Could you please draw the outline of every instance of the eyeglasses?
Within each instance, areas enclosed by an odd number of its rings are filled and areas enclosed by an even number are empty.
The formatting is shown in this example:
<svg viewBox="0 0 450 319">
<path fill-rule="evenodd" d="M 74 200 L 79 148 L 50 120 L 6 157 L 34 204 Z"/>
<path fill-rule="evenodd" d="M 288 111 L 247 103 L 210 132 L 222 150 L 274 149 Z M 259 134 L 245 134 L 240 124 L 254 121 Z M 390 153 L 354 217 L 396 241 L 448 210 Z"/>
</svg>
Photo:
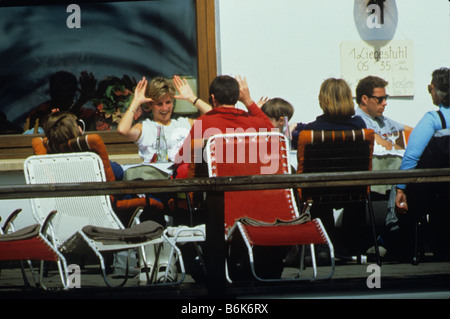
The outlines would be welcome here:
<svg viewBox="0 0 450 319">
<path fill-rule="evenodd" d="M 377 99 L 378 104 L 381 104 L 384 100 L 388 101 L 387 100 L 389 97 L 389 95 L 382 96 L 380 97 L 381 96 L 376 96 L 368 95 L 369 98 L 373 98 Z"/>
</svg>

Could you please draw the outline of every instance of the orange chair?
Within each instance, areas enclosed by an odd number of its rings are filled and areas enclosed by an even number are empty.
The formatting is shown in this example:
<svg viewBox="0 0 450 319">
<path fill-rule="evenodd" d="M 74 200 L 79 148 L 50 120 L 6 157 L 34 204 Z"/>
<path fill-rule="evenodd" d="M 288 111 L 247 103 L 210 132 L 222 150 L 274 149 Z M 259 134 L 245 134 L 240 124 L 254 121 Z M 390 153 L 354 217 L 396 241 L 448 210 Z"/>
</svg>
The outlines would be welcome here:
<svg viewBox="0 0 450 319">
<path fill-rule="evenodd" d="M 111 165 L 105 144 L 100 136 L 96 134 L 90 134 L 72 139 L 66 143 L 61 145 L 58 149 L 52 149 L 46 137 L 37 137 L 32 140 L 32 145 L 35 155 L 42 155 L 54 153 L 63 153 L 78 152 L 91 151 L 100 156 L 104 167 L 107 181 L 115 181 L 115 177 Z M 135 209 L 139 207 L 153 207 L 159 210 L 163 210 L 164 206 L 160 201 L 147 197 L 149 196 L 125 199 L 119 199 L 116 197 L 111 195 L 111 201 L 115 210 L 120 212 L 126 210 Z"/>
<path fill-rule="evenodd" d="M 370 129 L 363 129 L 359 130 L 335 131 L 315 131 L 305 130 L 300 132 L 299 137 L 297 153 L 297 173 L 311 173 L 365 171 L 370 171 L 372 168 L 372 161 L 374 142 L 374 131 Z M 382 265 L 379 253 L 375 226 L 374 215 L 370 193 L 370 186 L 348 186 L 340 187 L 330 187 L 306 188 L 297 190 L 301 201 L 313 200 L 316 206 L 323 204 L 330 205 L 337 204 L 336 208 L 344 203 L 365 202 L 369 214 L 375 248 L 378 265 Z"/>
<path fill-rule="evenodd" d="M 247 248 L 252 273 L 255 278 L 261 281 L 315 279 L 330 278 L 334 273 L 334 257 L 333 246 L 319 219 L 310 220 L 308 215 L 300 216 L 292 189 L 272 189 L 264 190 L 227 191 L 224 195 L 224 208 L 226 241 L 231 244 L 237 233 L 241 235 Z M 242 133 L 214 135 L 207 141 L 206 148 L 208 171 L 210 177 L 254 175 L 281 175 L 290 173 L 289 155 L 289 147 L 285 136 L 278 133 L 271 132 L 267 133 Z M 254 251 L 255 246 L 276 247 L 295 246 L 299 245 L 310 245 L 313 264 L 313 277 L 302 278 L 303 262 L 301 258 L 298 274 L 290 278 L 261 278 L 257 272 L 258 265 L 255 266 Z M 318 277 L 315 262 L 314 245 L 323 245 L 329 249 L 331 270 L 327 276 Z M 270 263 L 268 259 L 261 263 Z M 228 281 L 232 281 L 228 273 Z"/>
</svg>

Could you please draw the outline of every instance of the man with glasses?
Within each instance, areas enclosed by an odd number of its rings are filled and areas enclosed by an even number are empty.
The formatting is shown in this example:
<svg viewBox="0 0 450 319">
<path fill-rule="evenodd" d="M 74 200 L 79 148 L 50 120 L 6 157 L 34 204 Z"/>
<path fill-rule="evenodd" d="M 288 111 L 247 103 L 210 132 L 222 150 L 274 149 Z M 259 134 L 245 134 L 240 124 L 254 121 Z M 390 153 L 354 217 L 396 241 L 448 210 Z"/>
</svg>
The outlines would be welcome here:
<svg viewBox="0 0 450 319">
<path fill-rule="evenodd" d="M 387 105 L 388 96 L 385 89 L 389 82 L 377 76 L 368 76 L 360 80 L 356 88 L 356 100 L 358 107 L 355 111 L 355 115 L 359 116 L 365 121 L 367 128 L 375 130 L 375 145 L 372 166 L 372 170 L 381 170 L 398 169 L 401 163 L 404 147 L 387 139 L 393 132 L 409 131 L 413 128 L 400 123 L 386 117 L 383 114 Z M 385 185 L 376 185 L 371 188 L 372 192 L 383 196 L 379 198 L 387 201 L 387 209 L 385 221 L 385 230 L 379 238 L 379 243 L 380 255 L 383 257 L 387 252 L 384 246 L 394 238 L 398 233 L 398 219 L 395 210 L 395 191 L 393 191 L 393 186 Z M 366 253 L 370 255 L 374 253 L 374 247 L 371 247 Z"/>
<path fill-rule="evenodd" d="M 361 117 L 366 122 L 367 128 L 375 130 L 375 142 L 380 145 L 389 150 L 393 148 L 393 144 L 384 138 L 394 130 L 400 131 L 404 131 L 412 130 L 412 127 L 407 126 L 386 117 L 383 114 L 387 105 L 387 102 L 389 95 L 386 94 L 386 87 L 389 83 L 381 78 L 374 76 L 368 76 L 360 80 L 356 88 L 356 100 L 358 107 L 355 112 L 355 114 Z"/>
</svg>

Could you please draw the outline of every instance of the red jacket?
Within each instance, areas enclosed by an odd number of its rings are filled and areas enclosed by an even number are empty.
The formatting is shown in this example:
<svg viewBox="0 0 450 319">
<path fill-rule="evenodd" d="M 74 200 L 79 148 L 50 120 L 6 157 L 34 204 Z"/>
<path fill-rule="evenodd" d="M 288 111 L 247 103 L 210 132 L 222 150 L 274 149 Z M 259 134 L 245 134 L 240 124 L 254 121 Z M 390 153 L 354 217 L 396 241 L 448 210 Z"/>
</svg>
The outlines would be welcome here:
<svg viewBox="0 0 450 319">
<path fill-rule="evenodd" d="M 236 108 L 220 107 L 214 109 L 199 117 L 194 123 L 189 134 L 185 140 L 175 160 L 175 163 L 180 164 L 191 162 L 191 154 L 183 156 L 185 154 L 185 150 L 193 150 L 194 146 L 193 144 L 196 140 L 200 142 L 199 147 L 203 147 L 203 141 L 216 134 L 221 134 L 239 132 L 247 132 L 251 131 L 256 132 L 262 130 L 270 132 L 273 126 L 269 119 L 254 102 L 253 104 L 248 107 L 249 112 L 244 111 Z"/>
</svg>

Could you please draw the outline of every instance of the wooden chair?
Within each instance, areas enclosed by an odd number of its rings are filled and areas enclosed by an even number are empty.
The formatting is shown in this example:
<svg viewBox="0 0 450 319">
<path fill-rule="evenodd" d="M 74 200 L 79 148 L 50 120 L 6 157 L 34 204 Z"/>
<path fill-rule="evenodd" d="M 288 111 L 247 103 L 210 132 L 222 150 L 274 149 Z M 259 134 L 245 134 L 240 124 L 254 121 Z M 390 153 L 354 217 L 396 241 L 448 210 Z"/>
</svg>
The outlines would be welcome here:
<svg viewBox="0 0 450 319">
<path fill-rule="evenodd" d="M 372 168 L 372 161 L 374 141 L 374 131 L 369 129 L 363 129 L 359 130 L 337 131 L 317 131 L 305 130 L 300 132 L 299 137 L 297 153 L 297 173 L 325 173 L 359 171 L 370 171 Z M 298 189 L 298 194 L 301 201 L 313 200 L 315 206 L 323 204 L 330 205 L 336 204 L 341 205 L 345 203 L 366 202 L 366 211 L 368 210 L 375 248 L 376 253 L 377 263 L 381 265 L 376 233 L 374 215 L 370 193 L 370 186 L 344 186 L 323 188 L 324 187 Z"/>
</svg>

